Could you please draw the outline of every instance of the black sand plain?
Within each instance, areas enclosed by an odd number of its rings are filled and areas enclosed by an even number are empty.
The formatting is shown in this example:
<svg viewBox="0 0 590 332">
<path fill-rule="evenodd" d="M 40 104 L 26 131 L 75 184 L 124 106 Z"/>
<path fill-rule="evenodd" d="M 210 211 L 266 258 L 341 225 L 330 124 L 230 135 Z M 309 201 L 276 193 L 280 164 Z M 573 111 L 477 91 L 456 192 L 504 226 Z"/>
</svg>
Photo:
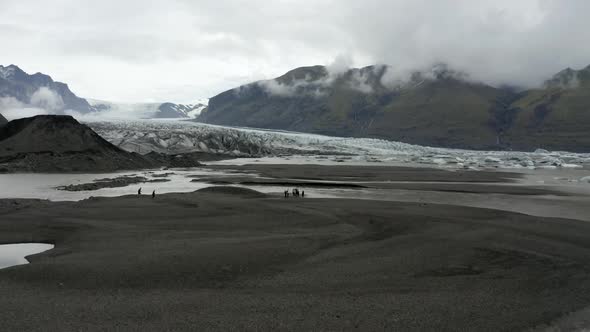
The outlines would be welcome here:
<svg viewBox="0 0 590 332">
<path fill-rule="evenodd" d="M 538 217 L 505 211 L 440 204 L 347 199 L 288 198 L 232 187 L 214 187 L 187 194 L 166 194 L 155 197 L 133 195 L 113 198 L 93 198 L 78 202 L 54 202 L 27 200 L 0 200 L 0 243 L 35 242 L 54 243 L 56 249 L 30 257 L 32 264 L 0 270 L 0 320 L 4 331 L 184 331 L 219 330 L 342 331 L 411 331 L 513 331 L 535 328 L 590 305 L 590 223 L 574 220 Z M 374 173 L 363 167 L 285 166 L 246 166 L 242 170 L 272 173 L 275 179 L 386 181 L 411 181 L 412 177 L 426 181 L 462 182 L 462 188 L 506 181 L 518 177 L 514 174 L 489 172 L 449 172 L 434 170 L 379 167 Z M 528 195 L 521 187 L 516 195 Z M 539 194 L 533 187 L 531 195 Z"/>
</svg>

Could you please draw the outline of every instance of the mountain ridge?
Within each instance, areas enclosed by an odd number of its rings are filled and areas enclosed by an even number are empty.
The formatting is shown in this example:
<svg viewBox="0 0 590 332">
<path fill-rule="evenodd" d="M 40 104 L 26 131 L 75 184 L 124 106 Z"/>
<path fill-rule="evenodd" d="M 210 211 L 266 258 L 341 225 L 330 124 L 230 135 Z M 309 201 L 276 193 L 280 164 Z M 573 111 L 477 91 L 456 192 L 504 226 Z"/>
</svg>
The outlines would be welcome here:
<svg viewBox="0 0 590 332">
<path fill-rule="evenodd" d="M 371 66 L 332 73 L 328 67 L 316 66 L 296 68 L 275 79 L 251 83 L 224 92 L 210 99 L 209 105 L 196 121 L 220 125 L 240 126 L 297 131 L 338 136 L 379 138 L 415 144 L 455 148 L 480 149 L 508 149 L 534 150 L 538 148 L 557 149 L 580 152 L 590 150 L 590 138 L 584 138 L 584 131 L 590 128 L 590 116 L 582 115 L 582 108 L 590 108 L 590 66 L 579 71 L 565 70 L 552 77 L 539 89 L 524 90 L 506 87 L 495 87 L 470 80 L 468 75 L 455 71 L 443 64 L 437 64 L 428 70 L 411 72 L 403 76 L 392 75 L 388 66 Z M 583 95 L 583 100 L 578 100 L 579 114 L 573 117 L 564 116 L 568 109 L 556 102 L 573 94 L 575 96 Z M 551 132 L 553 126 L 544 119 L 549 115 L 560 117 L 563 122 L 558 132 Z M 539 134 L 535 129 L 550 128 Z M 557 93 L 559 97 L 550 98 Z"/>
<path fill-rule="evenodd" d="M 47 109 L 61 115 L 66 110 L 74 110 L 83 114 L 90 113 L 94 111 L 86 100 L 75 95 L 69 88 L 67 84 L 55 81 L 49 76 L 41 73 L 37 73 L 30 75 L 25 72 L 15 65 L 10 65 L 6 67 L 0 65 L 0 98 L 13 98 L 15 102 L 19 103 L 23 105 Z"/>
<path fill-rule="evenodd" d="M 139 118 L 148 119 L 179 118 L 195 118 L 206 106 L 207 101 L 201 100 L 191 104 L 179 104 L 168 102 L 160 103 L 156 102 L 136 103 L 122 103 L 91 99 L 87 99 L 92 106 L 99 112 L 113 112 L 121 114 L 127 114 L 134 115 Z"/>
<path fill-rule="evenodd" d="M 168 102 L 156 103 L 117 103 L 78 97 L 69 89 L 67 84 L 55 81 L 48 75 L 40 73 L 28 74 L 17 66 L 12 64 L 7 67 L 0 65 L 0 98 L 5 98 L 4 102 L 0 101 L 0 112 L 4 104 L 8 104 L 3 107 L 17 110 L 29 108 L 42 110 L 46 113 L 60 115 L 78 113 L 82 115 L 101 115 L 106 112 L 126 112 L 135 110 L 139 112 L 143 118 L 195 118 L 206 105 L 206 102 L 201 100 L 193 104 L 180 104 Z"/>
</svg>

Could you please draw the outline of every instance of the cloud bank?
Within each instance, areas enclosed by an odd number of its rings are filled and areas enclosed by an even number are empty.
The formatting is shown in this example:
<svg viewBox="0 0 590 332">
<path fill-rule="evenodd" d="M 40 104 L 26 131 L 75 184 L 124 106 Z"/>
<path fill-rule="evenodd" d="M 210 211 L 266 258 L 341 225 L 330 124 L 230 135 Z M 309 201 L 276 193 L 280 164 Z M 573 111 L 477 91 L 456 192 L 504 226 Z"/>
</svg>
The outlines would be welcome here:
<svg viewBox="0 0 590 332">
<path fill-rule="evenodd" d="M 190 102 L 198 98 L 208 97 L 242 84 L 278 76 L 295 67 L 331 63 L 330 71 L 338 72 L 349 66 L 359 67 L 374 64 L 390 65 L 392 82 L 412 70 L 426 68 L 435 63 L 446 63 L 456 70 L 469 73 L 471 78 L 494 85 L 507 84 L 534 87 L 566 67 L 581 68 L 590 64 L 590 45 L 588 41 L 590 2 L 585 0 L 447 0 L 298 0 L 231 0 L 205 1 L 185 0 L 123 1 L 57 0 L 50 3 L 42 0 L 18 1 L 0 0 L 0 38 L 2 45 L 0 64 L 16 63 L 29 72 L 41 71 L 69 84 L 77 95 L 117 101 L 163 101 Z"/>
<path fill-rule="evenodd" d="M 60 113 L 64 105 L 63 101 L 60 95 L 46 87 L 41 87 L 32 94 L 29 103 L 24 103 L 13 97 L 0 97 L 0 113 L 2 113 L 6 119 L 11 120 L 38 115 L 53 114 Z"/>
</svg>

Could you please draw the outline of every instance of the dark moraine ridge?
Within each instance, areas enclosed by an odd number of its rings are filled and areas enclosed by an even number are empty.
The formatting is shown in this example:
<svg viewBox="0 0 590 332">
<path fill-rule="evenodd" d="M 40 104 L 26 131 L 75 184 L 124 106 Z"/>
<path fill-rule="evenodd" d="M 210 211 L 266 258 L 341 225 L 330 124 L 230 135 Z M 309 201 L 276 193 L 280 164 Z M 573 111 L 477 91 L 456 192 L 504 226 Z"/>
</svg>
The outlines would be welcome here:
<svg viewBox="0 0 590 332">
<path fill-rule="evenodd" d="M 35 117 L 13 120 L 0 128 L 0 169 L 5 172 L 19 171 L 24 172 L 90 171 L 95 172 L 107 172 L 126 169 L 138 169 L 150 166 L 149 161 L 137 154 L 124 151 L 105 140 L 85 125 L 81 124 L 70 116 L 48 115 L 40 115 Z"/>
<path fill-rule="evenodd" d="M 194 167 L 200 165 L 199 160 L 207 157 L 200 153 L 172 155 L 153 153 L 144 156 L 139 154 L 125 151 L 107 141 L 87 126 L 78 122 L 72 116 L 52 115 L 41 115 L 29 118 L 24 118 L 12 121 L 0 127 L 0 172 L 111 172 L 121 170 L 132 170 L 161 167 Z M 210 158 L 220 158 L 218 155 Z"/>
<path fill-rule="evenodd" d="M 92 191 L 101 189 L 106 188 L 113 188 L 124 187 L 128 186 L 132 184 L 145 183 L 154 183 L 167 182 L 172 181 L 164 178 L 152 179 L 148 179 L 142 176 L 119 176 L 121 177 L 111 178 L 97 179 L 92 182 L 79 184 L 75 184 L 57 187 L 58 190 L 69 191 L 75 192 L 78 191 Z"/>
</svg>

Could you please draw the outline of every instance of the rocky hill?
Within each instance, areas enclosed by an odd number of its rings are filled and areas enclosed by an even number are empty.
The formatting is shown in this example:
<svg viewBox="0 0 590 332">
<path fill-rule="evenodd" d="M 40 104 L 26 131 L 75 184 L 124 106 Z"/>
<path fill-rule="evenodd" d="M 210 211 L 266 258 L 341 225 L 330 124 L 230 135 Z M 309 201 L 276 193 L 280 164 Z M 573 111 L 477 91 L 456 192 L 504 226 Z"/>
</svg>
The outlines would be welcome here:
<svg viewBox="0 0 590 332">
<path fill-rule="evenodd" d="M 36 117 L 13 120 L 0 128 L 0 172 L 45 172 L 78 171 L 103 172 L 127 169 L 137 169 L 155 166 L 151 161 L 138 154 L 126 152 L 106 141 L 88 127 L 79 123 L 71 116 L 41 115 Z"/>
<path fill-rule="evenodd" d="M 222 125 L 243 126 L 298 131 L 330 135 L 379 138 L 423 145 L 475 149 L 510 149 L 533 150 L 540 148 L 590 152 L 590 139 L 585 139 L 585 133 L 590 129 L 589 112 L 584 112 L 590 105 L 590 95 L 587 83 L 588 68 L 581 71 L 565 71 L 546 83 L 543 89 L 526 91 L 495 87 L 471 81 L 466 75 L 452 70 L 443 65 L 436 65 L 429 71 L 415 72 L 402 78 L 393 76 L 386 66 L 373 66 L 334 73 L 328 68 L 320 66 L 298 68 L 272 80 L 257 82 L 224 92 L 210 99 L 209 105 L 197 119 L 202 122 Z"/>
<path fill-rule="evenodd" d="M 7 123 L 8 123 L 7 119 L 1 114 L 0 115 L 0 127 L 6 124 Z"/>
</svg>

